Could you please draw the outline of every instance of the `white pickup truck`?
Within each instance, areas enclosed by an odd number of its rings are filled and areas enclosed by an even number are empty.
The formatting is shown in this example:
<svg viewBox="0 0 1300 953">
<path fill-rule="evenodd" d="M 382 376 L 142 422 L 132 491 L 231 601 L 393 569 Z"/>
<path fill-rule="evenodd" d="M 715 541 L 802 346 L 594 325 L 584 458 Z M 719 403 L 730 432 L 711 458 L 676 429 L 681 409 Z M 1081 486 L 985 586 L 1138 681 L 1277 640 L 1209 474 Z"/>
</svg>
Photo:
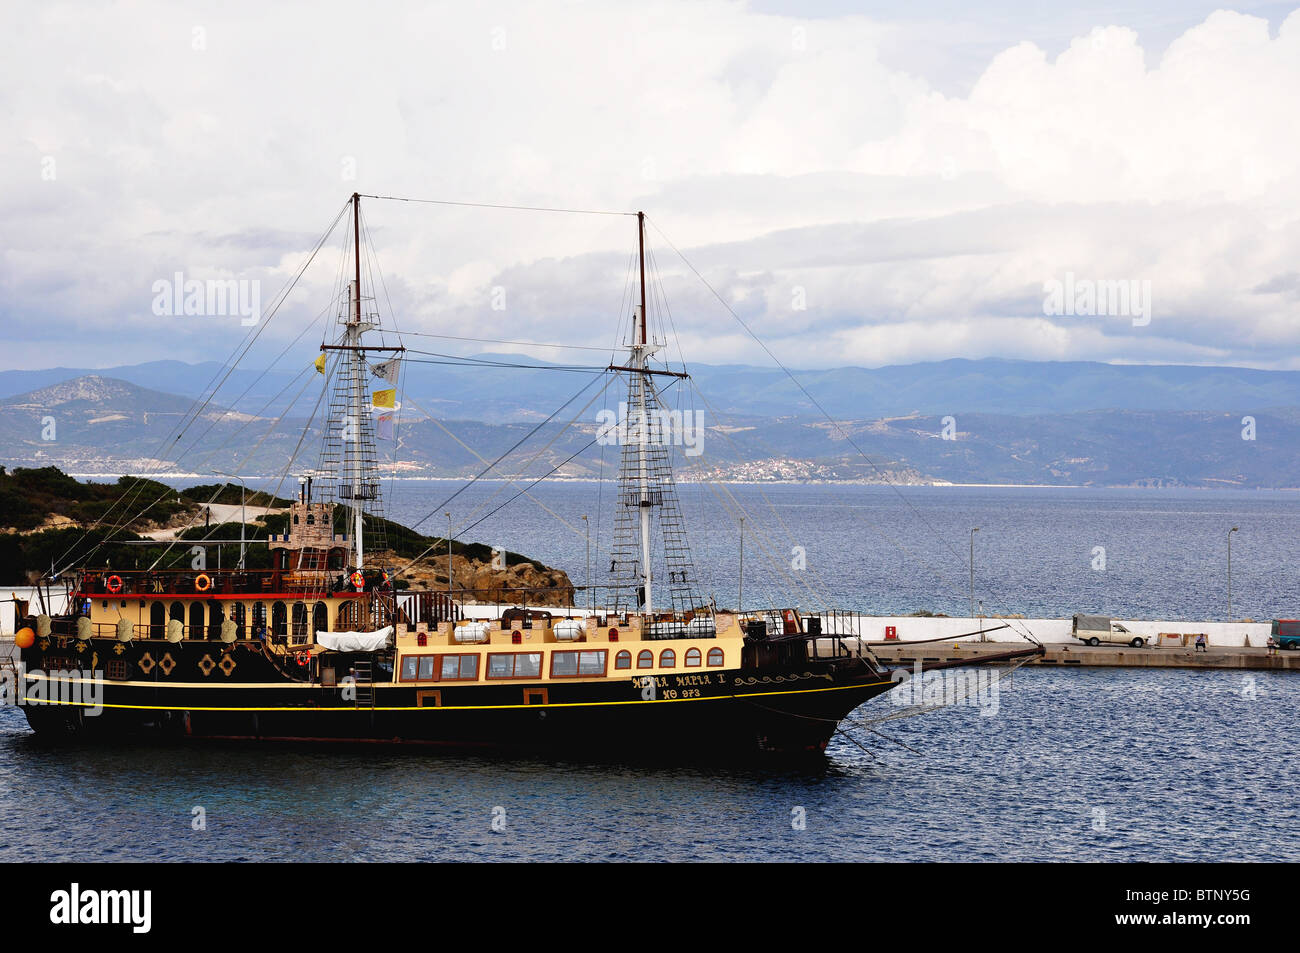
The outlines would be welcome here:
<svg viewBox="0 0 1300 953">
<path fill-rule="evenodd" d="M 1073 618 L 1072 636 L 1094 647 L 1102 642 L 1132 645 L 1135 649 L 1147 645 L 1147 638 L 1132 632 L 1109 617 L 1075 614 Z"/>
</svg>

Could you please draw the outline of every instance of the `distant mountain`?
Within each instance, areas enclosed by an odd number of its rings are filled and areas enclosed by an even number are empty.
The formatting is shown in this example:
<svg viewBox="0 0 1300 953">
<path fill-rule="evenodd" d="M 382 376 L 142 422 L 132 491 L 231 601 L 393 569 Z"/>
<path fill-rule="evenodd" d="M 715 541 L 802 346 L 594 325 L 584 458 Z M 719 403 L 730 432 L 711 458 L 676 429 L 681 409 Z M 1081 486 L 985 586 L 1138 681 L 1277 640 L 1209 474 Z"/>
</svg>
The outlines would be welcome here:
<svg viewBox="0 0 1300 953">
<path fill-rule="evenodd" d="M 153 472 L 185 459 L 189 471 L 206 474 L 218 469 L 229 470 L 245 445 L 251 445 L 267 430 L 271 420 L 234 412 L 211 404 L 178 441 L 174 431 L 192 409 L 192 398 L 147 389 L 123 380 L 88 374 L 0 401 L 0 464 L 29 466 L 57 465 L 66 471 L 85 473 Z M 289 455 L 302 429 L 276 428 L 265 440 L 266 462 Z M 245 431 L 256 435 L 251 438 L 240 438 Z"/>
<path fill-rule="evenodd" d="M 1252 413 L 1271 408 L 1300 407 L 1300 372 L 1221 367 L 1113 365 L 1090 362 L 1033 362 L 996 359 L 954 360 L 870 369 L 857 367 L 793 371 L 796 378 L 827 412 L 837 417 L 864 419 L 917 413 L 931 415 L 964 414 L 1041 415 L 1107 410 Z M 511 355 L 476 355 L 471 366 L 435 357 L 410 355 L 403 379 L 404 396 L 412 408 L 442 417 L 495 423 L 540 420 L 576 394 L 604 362 L 560 366 Z M 689 368 L 697 387 L 718 413 L 759 417 L 819 416 L 818 409 L 779 368 L 696 364 Z M 88 375 L 122 380 L 150 390 L 194 399 L 225 373 L 220 365 L 161 361 L 98 370 L 61 368 L 0 372 L 0 400 Z M 253 414 L 279 415 L 300 388 L 288 386 L 301 368 L 286 371 L 236 370 L 226 379 L 214 400 Z M 308 395 L 296 411 L 306 413 Z"/>
<path fill-rule="evenodd" d="M 1300 399 L 1295 406 L 1245 410 L 1091 410 L 1067 413 L 1005 414 L 961 411 L 883 415 L 842 414 L 833 424 L 817 413 L 761 417 L 748 405 L 743 415 L 724 415 L 724 427 L 705 414 L 701 455 L 679 458 L 679 479 L 781 480 L 850 480 L 920 482 L 1263 487 L 1300 487 Z M 306 417 L 235 414 L 213 404 L 177 438 L 174 432 L 192 400 L 93 374 L 0 400 L 0 463 L 9 466 L 57 466 L 74 473 L 239 472 L 245 476 L 296 476 L 316 466 L 320 439 L 320 421 L 304 436 Z M 450 413 L 431 420 L 410 404 L 399 413 L 395 442 L 379 441 L 379 460 L 399 475 L 469 477 L 505 454 L 499 474 L 580 477 L 608 476 L 617 465 L 619 447 L 598 444 L 595 406 L 563 433 L 561 423 L 499 422 L 459 419 Z"/>
</svg>

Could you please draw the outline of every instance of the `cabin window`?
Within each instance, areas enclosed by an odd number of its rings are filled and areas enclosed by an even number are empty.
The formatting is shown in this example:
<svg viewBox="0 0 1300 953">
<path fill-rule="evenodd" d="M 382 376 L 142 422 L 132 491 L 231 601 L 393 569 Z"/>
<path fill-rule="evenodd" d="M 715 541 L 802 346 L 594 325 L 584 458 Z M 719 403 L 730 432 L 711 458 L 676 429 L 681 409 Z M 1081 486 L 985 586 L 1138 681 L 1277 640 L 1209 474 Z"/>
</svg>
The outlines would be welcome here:
<svg viewBox="0 0 1300 953">
<path fill-rule="evenodd" d="M 179 621 L 184 625 L 186 618 L 184 604 L 178 601 L 171 604 L 169 608 L 169 619 L 173 619 Z"/>
<path fill-rule="evenodd" d="M 150 637 L 154 639 L 159 639 L 164 637 L 167 618 L 167 608 L 165 604 L 161 602 L 155 602 L 151 604 L 150 617 Z"/>
<path fill-rule="evenodd" d="M 624 650 L 617 653 L 615 663 L 615 669 L 631 669 L 631 655 L 629 651 Z"/>
<path fill-rule="evenodd" d="M 236 638 L 241 639 L 245 638 L 246 632 L 246 606 L 242 603 L 233 603 L 230 608 L 231 618 L 234 622 L 236 626 Z"/>
<path fill-rule="evenodd" d="M 328 563 L 330 570 L 342 570 L 344 567 L 344 551 L 339 548 L 329 550 Z"/>
<path fill-rule="evenodd" d="M 702 656 L 699 648 L 691 648 L 685 653 L 684 660 L 684 667 L 701 667 Z"/>
<path fill-rule="evenodd" d="M 189 630 L 187 634 L 190 639 L 202 639 L 204 636 L 204 611 L 203 604 L 199 602 L 191 602 L 189 609 Z"/>
<path fill-rule="evenodd" d="M 724 653 L 722 649 L 718 648 L 711 648 L 708 653 L 707 658 L 707 665 L 713 667 L 722 666 L 724 663 Z"/>
<path fill-rule="evenodd" d="M 328 612 L 325 603 L 321 602 L 316 602 L 312 608 L 312 621 L 313 633 L 327 631 L 328 627 Z"/>
<path fill-rule="evenodd" d="M 117 680 L 125 680 L 128 676 L 128 664 L 125 660 L 119 659 L 106 661 L 106 668 L 105 673 L 107 678 Z"/>
<path fill-rule="evenodd" d="M 271 628 L 273 636 L 280 637 L 287 636 L 288 616 L 287 608 L 284 602 L 278 601 L 272 604 L 271 621 Z"/>
<path fill-rule="evenodd" d="M 255 638 L 263 638 L 266 633 L 266 605 L 262 602 L 256 602 L 252 604 L 252 630 L 251 635 Z"/>
<path fill-rule="evenodd" d="M 312 512 L 308 512 L 307 515 L 306 521 L 308 525 L 315 525 L 315 514 Z"/>
<path fill-rule="evenodd" d="M 459 655 L 446 655 L 442 656 L 440 675 L 441 680 L 476 680 L 479 656 L 475 654 L 463 654 Z"/>
<path fill-rule="evenodd" d="M 293 629 L 293 635 L 298 639 L 306 638 L 307 633 L 307 611 L 305 603 L 301 602 L 295 602 L 292 607 Z"/>
<path fill-rule="evenodd" d="M 585 651 L 554 651 L 551 656 L 551 677 L 582 677 L 601 676 L 606 673 L 607 650 L 587 650 Z"/>
<path fill-rule="evenodd" d="M 541 653 L 488 653 L 487 679 L 540 678 L 540 665 Z"/>
<path fill-rule="evenodd" d="M 661 668 L 674 668 L 676 665 L 676 657 L 674 649 L 664 649 L 661 653 L 659 663 Z"/>
<path fill-rule="evenodd" d="M 654 658 L 653 653 L 649 650 L 643 650 L 638 653 L 637 664 L 637 669 L 646 669 L 654 667 Z"/>
<path fill-rule="evenodd" d="M 400 675 L 400 681 L 431 681 L 435 679 L 435 665 L 436 657 L 432 655 L 404 655 Z"/>
</svg>

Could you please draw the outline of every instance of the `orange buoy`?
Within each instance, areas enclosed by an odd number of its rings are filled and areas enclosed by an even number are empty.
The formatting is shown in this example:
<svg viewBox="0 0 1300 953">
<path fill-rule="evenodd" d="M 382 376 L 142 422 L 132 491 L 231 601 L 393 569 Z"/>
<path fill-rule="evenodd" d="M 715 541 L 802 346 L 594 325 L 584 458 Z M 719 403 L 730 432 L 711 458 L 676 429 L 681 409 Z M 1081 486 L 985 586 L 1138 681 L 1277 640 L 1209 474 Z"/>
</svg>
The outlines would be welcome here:
<svg viewBox="0 0 1300 953">
<path fill-rule="evenodd" d="M 35 632 L 29 627 L 24 627 L 16 632 L 14 639 L 15 646 L 20 649 L 26 649 L 31 647 L 35 642 Z"/>
<path fill-rule="evenodd" d="M 204 592 L 208 591 L 212 585 L 212 579 L 205 573 L 201 573 L 195 580 L 195 587 L 197 591 Z"/>
</svg>

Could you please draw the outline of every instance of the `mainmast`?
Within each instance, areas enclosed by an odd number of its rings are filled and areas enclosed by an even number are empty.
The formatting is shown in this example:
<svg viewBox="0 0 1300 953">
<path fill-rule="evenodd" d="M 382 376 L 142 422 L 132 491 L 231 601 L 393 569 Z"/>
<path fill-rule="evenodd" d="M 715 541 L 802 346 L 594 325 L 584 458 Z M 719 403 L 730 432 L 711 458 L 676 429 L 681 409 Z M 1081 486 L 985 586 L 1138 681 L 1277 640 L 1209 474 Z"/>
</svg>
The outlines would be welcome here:
<svg viewBox="0 0 1300 953">
<path fill-rule="evenodd" d="M 679 418 L 684 434 L 688 421 L 676 411 L 666 411 L 654 382 L 656 378 L 685 379 L 686 373 L 650 367 L 650 359 L 658 347 L 649 334 L 647 289 L 645 215 L 637 212 L 640 303 L 635 305 L 629 345 L 630 359 L 625 366 L 613 366 L 609 369 L 628 373 L 628 397 L 620 406 L 621 460 L 619 474 L 619 503 L 610 555 L 609 584 L 616 594 L 616 604 L 621 595 L 634 588 L 645 617 L 671 612 L 673 619 L 649 623 L 646 630 L 649 638 L 670 638 L 683 631 L 681 617 L 696 610 L 701 604 L 696 588 L 686 526 L 674 486 L 672 449 Z M 661 550 L 655 553 L 656 536 Z"/>
<path fill-rule="evenodd" d="M 650 618 L 653 611 L 653 584 L 651 558 L 650 519 L 651 498 L 647 460 L 647 445 L 649 437 L 649 422 L 646 404 L 646 391 L 648 384 L 644 371 L 649 352 L 647 326 L 645 283 L 644 228 L 644 212 L 637 211 L 640 284 L 639 325 L 632 349 L 632 366 L 641 377 L 638 393 L 638 455 L 641 559 L 644 612 Z"/>
</svg>

